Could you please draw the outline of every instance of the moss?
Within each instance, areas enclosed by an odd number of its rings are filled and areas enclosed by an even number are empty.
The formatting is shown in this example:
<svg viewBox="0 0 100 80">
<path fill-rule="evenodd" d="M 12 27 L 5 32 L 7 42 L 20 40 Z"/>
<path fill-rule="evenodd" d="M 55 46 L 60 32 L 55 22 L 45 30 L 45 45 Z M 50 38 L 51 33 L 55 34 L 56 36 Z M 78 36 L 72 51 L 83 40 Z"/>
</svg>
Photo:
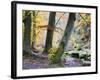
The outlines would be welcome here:
<svg viewBox="0 0 100 80">
<path fill-rule="evenodd" d="M 55 63 L 55 59 L 57 50 L 57 48 L 50 48 L 48 51 L 49 55 L 48 53 L 48 57 L 51 63 Z"/>
<path fill-rule="evenodd" d="M 61 43 L 58 49 L 56 48 L 51 48 L 49 49 L 49 53 L 48 57 L 51 63 L 55 64 L 56 63 L 61 63 L 61 57 L 64 52 L 64 48 L 65 46 L 64 42 L 61 42 Z"/>
</svg>

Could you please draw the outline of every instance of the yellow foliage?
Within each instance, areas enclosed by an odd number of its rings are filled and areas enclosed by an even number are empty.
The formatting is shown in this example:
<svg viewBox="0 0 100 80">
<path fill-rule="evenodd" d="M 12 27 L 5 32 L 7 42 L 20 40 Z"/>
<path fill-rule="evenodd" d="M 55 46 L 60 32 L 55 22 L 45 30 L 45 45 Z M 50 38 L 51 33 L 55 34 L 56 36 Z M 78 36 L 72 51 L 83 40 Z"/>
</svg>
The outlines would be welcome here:
<svg viewBox="0 0 100 80">
<path fill-rule="evenodd" d="M 79 25 L 83 27 L 86 27 L 84 26 L 89 25 L 90 27 L 91 21 L 91 14 L 85 13 L 80 13 L 80 16 L 83 18 L 79 21 Z"/>
<path fill-rule="evenodd" d="M 39 11 L 38 15 L 36 17 L 36 24 L 35 22 L 36 26 L 36 34 L 35 38 L 36 42 L 36 45 L 40 44 L 41 35 L 43 38 L 43 34 L 40 34 L 40 33 L 42 30 L 39 26 L 47 25 L 48 23 L 47 19 L 46 21 L 44 17 L 48 17 L 48 13 L 47 15 L 48 12 Z"/>
</svg>

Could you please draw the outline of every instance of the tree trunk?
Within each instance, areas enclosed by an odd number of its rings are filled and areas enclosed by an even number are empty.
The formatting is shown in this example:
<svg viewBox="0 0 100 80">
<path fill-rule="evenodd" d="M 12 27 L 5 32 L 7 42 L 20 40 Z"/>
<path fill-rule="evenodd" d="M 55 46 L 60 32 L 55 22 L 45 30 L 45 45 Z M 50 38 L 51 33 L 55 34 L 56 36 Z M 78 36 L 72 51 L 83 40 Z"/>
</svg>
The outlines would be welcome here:
<svg viewBox="0 0 100 80">
<path fill-rule="evenodd" d="M 35 48 L 34 47 L 36 44 L 36 16 L 35 11 L 32 11 L 31 16 L 31 20 L 32 20 L 31 24 L 32 30 L 32 41 L 31 48 Z"/>
<path fill-rule="evenodd" d="M 47 58 L 47 56 L 43 55 L 41 53 L 40 54 L 34 51 L 36 49 L 33 49 L 33 47 L 35 44 L 33 43 L 33 46 L 30 46 L 30 42 L 31 42 L 31 32 L 32 30 L 31 30 L 32 25 L 33 25 L 34 28 L 37 26 L 35 25 L 35 20 L 32 20 L 32 16 L 35 16 L 35 13 L 34 12 L 26 11 L 25 13 L 26 13 L 26 16 L 25 19 L 23 21 L 24 22 L 24 27 L 26 28 L 24 29 L 25 31 L 24 31 L 24 40 L 23 40 L 23 55 L 33 55 L 40 58 Z M 32 24 L 32 21 L 34 22 L 34 24 Z M 27 13 L 30 13 L 27 15 Z M 33 40 L 35 42 L 35 40 Z M 35 29 L 34 29 L 35 32 Z M 34 36 L 35 36 L 35 33 Z"/>
<path fill-rule="evenodd" d="M 55 63 L 60 63 L 61 61 L 61 57 L 64 52 L 65 49 L 68 43 L 69 38 L 71 34 L 72 30 L 74 26 L 75 17 L 75 13 L 70 13 L 69 16 L 68 22 L 66 27 L 65 32 L 60 44 L 59 43 L 59 47 L 55 56 Z"/>
<path fill-rule="evenodd" d="M 52 46 L 53 34 L 55 27 L 55 18 L 56 12 L 50 12 L 48 25 L 47 32 L 47 34 L 45 46 L 45 52 L 48 53 L 48 51 Z M 51 29 L 48 28 L 52 27 L 51 28 Z"/>
<path fill-rule="evenodd" d="M 31 28 L 31 15 L 29 14 L 30 15 L 26 15 L 30 12 L 28 11 L 25 12 L 26 17 L 23 22 L 24 22 L 24 28 L 25 26 L 24 32 L 24 36 L 23 45 L 23 49 L 25 52 L 29 52 L 30 50 L 30 36 L 31 32 L 30 34 Z"/>
</svg>

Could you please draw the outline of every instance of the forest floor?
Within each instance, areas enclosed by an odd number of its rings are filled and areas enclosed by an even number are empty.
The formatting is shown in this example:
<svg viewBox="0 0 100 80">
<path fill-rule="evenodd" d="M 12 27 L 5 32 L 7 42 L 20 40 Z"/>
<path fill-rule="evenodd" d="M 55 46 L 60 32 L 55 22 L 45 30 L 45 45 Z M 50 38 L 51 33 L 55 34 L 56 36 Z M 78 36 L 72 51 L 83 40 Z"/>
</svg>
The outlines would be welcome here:
<svg viewBox="0 0 100 80">
<path fill-rule="evenodd" d="M 27 57 L 24 57 L 23 60 L 23 69 L 34 69 L 47 68 L 52 68 L 56 67 L 55 68 L 60 66 L 56 64 L 52 64 L 51 66 L 49 59 L 48 61 L 48 58 L 42 58 L 31 56 Z"/>
<path fill-rule="evenodd" d="M 63 66 L 58 64 L 50 64 L 50 60 L 49 62 L 48 58 L 41 58 L 34 56 L 24 56 L 23 59 L 23 69 L 34 69 L 47 68 L 54 68 L 67 67 L 76 67 L 89 66 L 87 65 L 83 65 L 83 63 L 80 59 L 71 57 L 72 56 L 66 56 L 66 58 L 64 62 L 62 61 Z"/>
</svg>

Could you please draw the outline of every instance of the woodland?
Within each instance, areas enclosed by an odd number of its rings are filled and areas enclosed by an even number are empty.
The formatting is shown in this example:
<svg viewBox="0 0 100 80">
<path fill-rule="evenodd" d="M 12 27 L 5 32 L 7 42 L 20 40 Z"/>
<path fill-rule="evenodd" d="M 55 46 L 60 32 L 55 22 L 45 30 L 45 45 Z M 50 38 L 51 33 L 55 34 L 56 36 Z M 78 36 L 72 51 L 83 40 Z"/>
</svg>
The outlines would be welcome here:
<svg viewBox="0 0 100 80">
<path fill-rule="evenodd" d="M 62 12 L 44 11 L 40 11 L 26 10 L 22 10 L 22 33 L 23 51 L 23 69 L 35 69 L 46 68 L 50 68 L 69 67 L 80 67 L 91 66 L 91 14 L 89 13 L 78 13 L 72 12 L 74 13 L 66 12 Z"/>
</svg>

